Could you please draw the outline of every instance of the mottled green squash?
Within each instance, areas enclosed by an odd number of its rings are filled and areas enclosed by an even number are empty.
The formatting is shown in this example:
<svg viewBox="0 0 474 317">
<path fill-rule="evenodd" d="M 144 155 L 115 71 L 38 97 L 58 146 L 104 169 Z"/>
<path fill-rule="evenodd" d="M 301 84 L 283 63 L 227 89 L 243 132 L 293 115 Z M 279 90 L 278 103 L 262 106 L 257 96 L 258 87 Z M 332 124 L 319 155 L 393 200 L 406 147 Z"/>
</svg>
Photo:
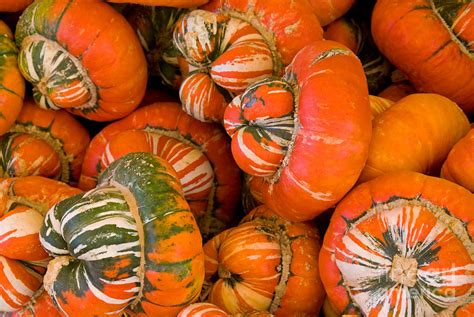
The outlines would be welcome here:
<svg viewBox="0 0 474 317">
<path fill-rule="evenodd" d="M 132 153 L 122 157 L 110 165 L 101 176 L 96 188 L 61 202 L 48 212 L 41 233 L 41 240 L 46 250 L 56 258 L 49 264 L 45 279 L 45 288 L 61 311 L 72 316 L 78 316 L 85 313 L 89 316 L 119 313 L 125 309 L 151 316 L 175 316 L 180 309 L 196 300 L 200 292 L 204 277 L 203 255 L 201 237 L 197 225 L 186 201 L 174 170 L 165 161 L 146 153 Z"/>
</svg>

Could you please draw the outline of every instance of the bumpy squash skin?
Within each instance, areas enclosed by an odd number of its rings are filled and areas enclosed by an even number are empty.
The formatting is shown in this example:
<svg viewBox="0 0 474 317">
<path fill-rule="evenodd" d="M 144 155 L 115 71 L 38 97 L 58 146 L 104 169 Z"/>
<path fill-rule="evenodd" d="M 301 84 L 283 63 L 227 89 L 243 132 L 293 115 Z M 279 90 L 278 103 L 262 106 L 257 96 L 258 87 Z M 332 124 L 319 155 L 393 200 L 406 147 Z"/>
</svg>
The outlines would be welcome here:
<svg viewBox="0 0 474 317">
<path fill-rule="evenodd" d="M 21 315 L 32 309 L 42 311 L 49 311 L 47 300 L 36 303 L 41 291 L 42 277 L 45 271 L 45 267 L 50 258 L 40 244 L 39 235 L 44 216 L 49 208 L 58 202 L 79 193 L 79 190 L 57 181 L 37 176 L 18 178 L 0 178 L 0 208 L 1 212 L 0 227 L 2 238 L 0 245 L 0 282 L 2 289 L 0 311 Z"/>
<path fill-rule="evenodd" d="M 168 135 L 191 145 L 204 154 L 209 161 L 214 171 L 213 187 L 215 192 L 212 197 L 199 200 L 189 200 L 190 206 L 196 217 L 205 240 L 228 227 L 235 215 L 241 189 L 241 173 L 230 152 L 230 141 L 220 127 L 214 124 L 200 122 L 183 112 L 179 104 L 162 102 L 142 107 L 127 117 L 109 125 L 94 137 L 86 153 L 79 184 L 81 189 L 90 189 L 95 186 L 98 174 L 103 170 L 101 161 L 106 152 L 107 144 L 115 138 L 119 133 L 130 130 L 145 130 L 161 134 Z M 127 143 L 121 146 L 127 151 Z"/>
<path fill-rule="evenodd" d="M 17 64 L 17 60 L 18 50 L 15 44 L 10 30 L 4 22 L 0 20 L 0 135 L 4 134 L 13 124 L 20 112 L 22 107 L 25 90 L 25 83 Z M 0 4 L 0 12 L 3 4 Z"/>
<path fill-rule="evenodd" d="M 441 171 L 441 177 L 454 182 L 466 188 L 472 192 L 474 192 L 474 128 L 470 128 L 472 129 L 461 139 L 456 143 L 450 151 L 446 160 L 443 164 Z"/>
<path fill-rule="evenodd" d="M 107 4 L 98 0 L 76 0 L 72 1 L 62 0 L 38 0 L 27 8 L 21 16 L 16 29 L 16 44 L 20 47 L 19 66 L 25 78 L 34 85 L 33 94 L 36 101 L 41 107 L 55 109 L 64 108 L 73 113 L 97 121 L 108 121 L 124 117 L 137 107 L 144 95 L 147 82 L 147 68 L 145 56 L 136 35 L 124 17 Z"/>
<path fill-rule="evenodd" d="M 469 123 L 467 117 L 457 105 L 445 97 L 434 94 L 412 94 L 400 100 L 388 109 L 376 117 L 373 122 L 373 135 L 369 151 L 369 157 L 359 180 L 361 182 L 374 178 L 386 172 L 404 170 L 414 171 L 426 174 L 439 175 L 440 168 L 454 144 L 469 131 Z"/>
<path fill-rule="evenodd" d="M 367 316 L 388 315 L 409 315 L 420 316 L 441 313 L 457 316 L 468 316 L 473 313 L 472 300 L 473 251 L 474 217 L 472 210 L 474 196 L 462 187 L 442 179 L 406 171 L 386 174 L 358 186 L 339 203 L 332 218 L 324 240 L 319 263 L 325 269 L 320 273 L 332 307 L 340 314 L 362 314 Z"/>
<path fill-rule="evenodd" d="M 245 316 L 255 311 L 266 312 L 279 316 L 316 316 L 322 306 L 325 294 L 321 284 L 317 264 L 319 249 L 319 234 L 311 223 L 295 223 L 285 220 L 277 215 L 267 207 L 262 205 L 258 207 L 248 214 L 237 227 L 226 230 L 207 242 L 203 248 L 206 255 L 206 282 L 210 287 L 208 301 L 218 306 L 231 315 L 243 314 Z"/>
<path fill-rule="evenodd" d="M 118 314 L 128 306 L 139 316 L 174 316 L 185 306 L 196 300 L 200 292 L 204 277 L 204 261 L 201 238 L 197 225 L 184 198 L 176 175 L 171 166 L 164 161 L 147 153 L 131 153 L 112 163 L 99 178 L 98 187 L 88 192 L 62 201 L 48 212 L 41 234 L 42 245 L 56 257 L 49 264 L 45 279 L 45 288 L 62 311 L 72 316 L 112 313 Z M 56 224 L 61 224 L 62 228 L 60 233 Z"/>
<path fill-rule="evenodd" d="M 37 175 L 60 180 L 67 183 L 78 184 L 82 163 L 90 138 L 87 130 L 70 114 L 63 110 L 54 111 L 39 108 L 32 100 L 28 99 L 24 102 L 22 110 L 15 123 L 6 134 L 0 138 L 0 170 L 4 177 L 20 177 Z"/>
<path fill-rule="evenodd" d="M 474 32 L 474 2 L 464 0 L 445 1 L 435 0 L 404 0 L 400 1 L 380 0 L 376 4 L 372 17 L 372 32 L 375 42 L 382 53 L 398 68 L 403 72 L 414 85 L 417 91 L 436 93 L 447 97 L 455 102 L 467 112 L 474 112 L 474 82 L 472 78 L 474 74 L 473 46 Z"/>
</svg>

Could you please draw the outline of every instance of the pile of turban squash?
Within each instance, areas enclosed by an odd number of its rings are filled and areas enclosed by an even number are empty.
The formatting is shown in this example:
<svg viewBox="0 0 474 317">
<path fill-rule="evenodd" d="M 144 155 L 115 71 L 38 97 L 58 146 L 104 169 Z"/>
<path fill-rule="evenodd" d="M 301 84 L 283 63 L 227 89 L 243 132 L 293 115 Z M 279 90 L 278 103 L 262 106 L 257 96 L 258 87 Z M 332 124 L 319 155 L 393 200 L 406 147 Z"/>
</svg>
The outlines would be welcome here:
<svg viewBox="0 0 474 317">
<path fill-rule="evenodd" d="M 272 316 L 474 316 L 474 124 L 474 4 L 470 0 L 1 0 L 0 5 L 0 316 L 24 317 L 161 316 L 167 317 Z"/>
</svg>

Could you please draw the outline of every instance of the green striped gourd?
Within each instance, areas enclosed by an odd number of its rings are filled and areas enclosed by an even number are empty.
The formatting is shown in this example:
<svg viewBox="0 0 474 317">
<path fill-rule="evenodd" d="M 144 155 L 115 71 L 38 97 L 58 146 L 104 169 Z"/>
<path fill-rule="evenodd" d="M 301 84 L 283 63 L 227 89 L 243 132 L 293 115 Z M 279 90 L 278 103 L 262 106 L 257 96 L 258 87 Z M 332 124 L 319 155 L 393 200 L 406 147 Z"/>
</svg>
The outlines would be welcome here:
<svg viewBox="0 0 474 317">
<path fill-rule="evenodd" d="M 142 316 L 174 316 L 185 306 L 196 300 L 200 292 L 204 277 L 204 262 L 201 238 L 197 225 L 185 199 L 175 172 L 167 162 L 147 153 L 131 153 L 113 162 L 100 177 L 96 188 L 61 202 L 48 212 L 40 236 L 44 248 L 56 258 L 50 262 L 45 278 L 45 288 L 62 312 L 69 316 L 116 315 L 127 309 Z"/>
</svg>

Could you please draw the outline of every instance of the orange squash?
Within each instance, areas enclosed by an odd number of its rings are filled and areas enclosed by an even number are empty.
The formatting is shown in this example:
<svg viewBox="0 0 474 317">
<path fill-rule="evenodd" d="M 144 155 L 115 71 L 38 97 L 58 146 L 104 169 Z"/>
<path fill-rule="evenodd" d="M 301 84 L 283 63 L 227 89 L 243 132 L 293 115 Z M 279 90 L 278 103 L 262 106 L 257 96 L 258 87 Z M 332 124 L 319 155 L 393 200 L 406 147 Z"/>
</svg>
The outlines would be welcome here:
<svg viewBox="0 0 474 317">
<path fill-rule="evenodd" d="M 204 244 L 206 275 L 206 280 L 210 286 L 208 301 L 216 305 L 230 314 L 246 314 L 255 311 L 266 311 L 277 316 L 316 316 L 322 306 L 325 294 L 321 284 L 317 265 L 319 249 L 319 235 L 316 229 L 309 223 L 294 223 L 286 220 L 276 215 L 267 207 L 263 205 L 258 207 L 245 217 L 237 227 L 226 230 Z"/>
<path fill-rule="evenodd" d="M 52 1 L 38 0 L 26 9 L 18 22 L 16 32 L 16 42 L 20 50 L 18 61 L 20 70 L 25 78 L 33 84 L 33 95 L 37 104 L 46 109 L 56 109 L 64 108 L 73 113 L 97 121 L 108 121 L 124 117 L 137 107 L 144 95 L 147 82 L 147 68 L 145 56 L 136 35 L 124 17 L 107 4 L 99 0 L 56 0 Z"/>
<path fill-rule="evenodd" d="M 402 99 L 373 119 L 373 135 L 369 150 L 369 156 L 359 181 L 363 182 L 390 171 L 408 170 L 428 174 L 438 175 L 440 168 L 453 145 L 469 131 L 469 123 L 467 117 L 455 103 L 442 96 L 434 94 L 412 94 Z"/>
<path fill-rule="evenodd" d="M 302 49 L 287 68 L 283 79 L 271 78 L 252 85 L 240 96 L 236 97 L 226 110 L 224 124 L 227 132 L 232 138 L 232 153 L 239 167 L 246 173 L 264 178 L 262 189 L 264 202 L 281 216 L 294 221 L 305 221 L 315 217 L 332 206 L 345 195 L 355 183 L 366 161 L 371 135 L 371 116 L 368 98 L 367 84 L 361 63 L 351 51 L 341 44 L 328 40 L 316 42 Z"/>
<path fill-rule="evenodd" d="M 13 124 L 21 109 L 25 92 L 25 83 L 23 78 L 20 73 L 17 63 L 17 59 L 18 51 L 13 40 L 13 37 L 10 30 L 6 24 L 0 20 L 0 135 L 4 134 Z M 0 5 L 0 12 L 2 7 L 4 1 Z"/>
<path fill-rule="evenodd" d="M 455 144 L 449 153 L 447 158 L 442 167 L 440 176 L 463 186 L 472 192 L 474 192 L 474 128 L 470 128 L 472 129 L 461 139 Z"/>
<path fill-rule="evenodd" d="M 181 110 L 180 105 L 175 103 L 156 103 L 138 109 L 127 117 L 109 125 L 96 135 L 91 142 L 85 156 L 79 186 L 83 189 L 89 189 L 94 187 L 98 176 L 109 164 L 123 155 L 132 152 L 149 152 L 168 160 L 177 171 L 192 211 L 196 217 L 202 233 L 206 239 L 227 227 L 234 218 L 240 194 L 240 172 L 230 152 L 230 141 L 222 130 L 217 125 L 210 123 L 204 123 L 194 119 Z"/>
<path fill-rule="evenodd" d="M 372 32 L 376 43 L 382 53 L 398 68 L 403 72 L 414 85 L 417 91 L 436 93 L 447 97 L 455 102 L 467 112 L 474 112 L 474 83 L 472 79 L 474 75 L 473 45 L 474 41 L 474 2 L 470 1 L 409 0 L 378 0 L 375 6 L 372 17 Z"/>
<path fill-rule="evenodd" d="M 17 177 L 37 175 L 60 180 L 67 183 L 77 184 L 80 175 L 82 163 L 90 139 L 87 130 L 71 115 L 63 110 L 56 111 L 41 109 L 35 105 L 32 100 L 26 99 L 22 110 L 15 123 L 6 134 L 0 137 L 0 171 L 4 177 Z"/>
<path fill-rule="evenodd" d="M 474 195 L 464 188 L 445 180 L 413 172 L 406 171 L 387 174 L 360 185 L 350 192 L 338 205 L 326 233 L 320 257 L 321 276 L 332 307 L 340 314 L 354 314 L 366 316 L 472 316 L 474 312 L 472 302 L 472 291 L 474 284 L 474 257 L 473 253 L 474 217 L 472 210 Z"/>
<path fill-rule="evenodd" d="M 297 1 L 283 0 L 276 2 L 272 0 L 213 0 L 201 8 L 210 11 L 196 10 L 184 16 L 178 21 L 174 33 L 174 43 L 191 67 L 180 88 L 180 96 L 184 110 L 194 117 L 202 121 L 221 121 L 226 104 L 237 94 L 242 93 L 250 84 L 272 75 L 280 75 L 283 66 L 289 64 L 298 51 L 308 44 L 322 39 L 322 30 L 316 17 L 307 1 Z"/>
<path fill-rule="evenodd" d="M 96 188 L 62 201 L 48 211 L 40 235 L 42 246 L 55 258 L 49 262 L 44 279 L 44 287 L 55 303 L 66 316 L 118 316 L 126 307 L 139 316 L 158 316 L 169 317 L 176 316 L 182 308 L 197 300 L 204 280 L 204 258 L 201 236 L 194 218 L 184 197 L 175 172 L 171 166 L 163 160 L 148 153 L 130 153 L 114 162 L 102 173 Z"/>
<path fill-rule="evenodd" d="M 24 10 L 25 8 L 33 2 L 33 0 L 4 0 L 0 1 L 0 12 L 15 12 Z"/>
<path fill-rule="evenodd" d="M 60 182 L 36 176 L 19 178 L 4 178 L 0 180 L 0 234 L 2 238 L 0 242 L 0 285 L 2 290 L 0 294 L 0 311 L 7 312 L 20 311 L 34 305 L 37 296 L 41 295 L 42 276 L 45 272 L 45 268 L 50 258 L 40 244 L 39 233 L 43 223 L 43 219 L 48 209 L 61 200 L 76 194 L 81 191 Z M 48 304 L 44 303 L 36 307 L 40 309 L 47 309 Z"/>
</svg>

